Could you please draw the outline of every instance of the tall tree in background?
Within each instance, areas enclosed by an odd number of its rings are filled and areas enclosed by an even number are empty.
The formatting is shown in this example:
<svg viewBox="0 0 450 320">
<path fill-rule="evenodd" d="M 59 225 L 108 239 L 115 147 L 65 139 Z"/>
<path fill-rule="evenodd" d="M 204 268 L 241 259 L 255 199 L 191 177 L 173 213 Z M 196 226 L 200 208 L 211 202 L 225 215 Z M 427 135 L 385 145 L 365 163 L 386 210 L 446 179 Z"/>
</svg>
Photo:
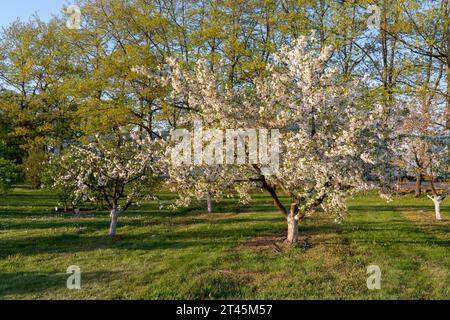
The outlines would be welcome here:
<svg viewBox="0 0 450 320">
<path fill-rule="evenodd" d="M 29 161 L 25 161 L 23 167 L 28 179 L 36 189 L 40 187 L 41 161 L 45 159 L 45 153 L 50 149 L 60 149 L 64 142 L 75 136 L 73 128 L 75 107 L 74 96 L 70 94 L 72 84 L 71 80 L 75 73 L 71 53 L 65 39 L 61 25 L 56 19 L 47 24 L 34 17 L 28 24 L 17 21 L 3 31 L 0 43 L 0 85 L 3 90 L 0 108 L 8 117 L 11 121 L 11 131 L 8 135 L 9 140 L 20 141 Z M 21 162 L 22 158 L 15 161 Z"/>
<path fill-rule="evenodd" d="M 450 4 L 448 0 L 430 1 L 416 0 L 404 1 L 401 12 L 406 25 L 401 31 L 396 34 L 390 34 L 396 39 L 408 50 L 415 55 L 431 59 L 443 65 L 445 70 L 445 84 L 441 83 L 435 91 L 445 98 L 445 106 L 446 128 L 450 130 Z"/>
<path fill-rule="evenodd" d="M 2 58 L 0 65 L 0 83 L 4 91 L 3 98 L 0 102 L 0 107 L 13 120 L 14 134 L 19 138 L 23 138 L 25 148 L 38 148 L 45 149 L 48 145 L 59 145 L 66 139 L 72 136 L 71 125 L 75 108 L 72 96 L 68 95 L 74 73 L 71 57 L 71 52 L 65 39 L 61 25 L 56 21 L 46 24 L 37 18 L 28 23 L 15 22 L 2 33 L 0 45 L 0 54 Z"/>
</svg>

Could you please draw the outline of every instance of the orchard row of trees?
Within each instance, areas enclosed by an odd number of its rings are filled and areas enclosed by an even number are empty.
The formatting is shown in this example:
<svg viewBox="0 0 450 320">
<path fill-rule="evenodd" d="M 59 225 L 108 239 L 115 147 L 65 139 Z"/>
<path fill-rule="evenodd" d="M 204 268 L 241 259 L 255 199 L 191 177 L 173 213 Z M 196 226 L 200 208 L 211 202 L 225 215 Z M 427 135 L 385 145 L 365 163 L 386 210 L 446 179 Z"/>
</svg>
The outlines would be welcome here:
<svg viewBox="0 0 450 320">
<path fill-rule="evenodd" d="M 252 189 L 259 188 L 269 193 L 278 209 L 288 220 L 288 242 L 297 242 L 299 221 L 318 210 L 330 211 L 340 216 L 345 210 L 345 198 L 368 187 L 388 192 L 395 178 L 404 175 L 415 175 L 419 188 L 423 180 L 430 182 L 437 215 L 448 190 L 440 190 L 435 184 L 449 179 L 450 79 L 450 5 L 448 0 L 431 1 L 413 0 L 349 1 L 327 0 L 222 0 L 215 1 L 159 0 L 84 0 L 77 2 L 82 13 L 80 30 L 66 27 L 68 16 L 63 12 L 47 23 L 35 17 L 26 22 L 16 21 L 2 31 L 0 42 L 0 184 L 4 190 L 24 174 L 34 187 L 50 186 L 74 207 L 81 200 L 104 201 L 112 211 L 111 235 L 115 234 L 118 214 L 138 201 L 151 197 L 156 186 L 162 183 L 180 194 L 178 205 L 188 205 L 192 199 L 218 199 L 234 191 L 246 202 Z M 234 166 L 220 165 L 172 166 L 168 156 L 173 145 L 163 138 L 162 132 L 191 127 L 195 119 L 203 121 L 205 129 L 260 128 L 281 130 L 280 171 L 270 176 L 257 164 Z M 280 192 L 292 198 L 288 207 L 280 199 Z"/>
</svg>

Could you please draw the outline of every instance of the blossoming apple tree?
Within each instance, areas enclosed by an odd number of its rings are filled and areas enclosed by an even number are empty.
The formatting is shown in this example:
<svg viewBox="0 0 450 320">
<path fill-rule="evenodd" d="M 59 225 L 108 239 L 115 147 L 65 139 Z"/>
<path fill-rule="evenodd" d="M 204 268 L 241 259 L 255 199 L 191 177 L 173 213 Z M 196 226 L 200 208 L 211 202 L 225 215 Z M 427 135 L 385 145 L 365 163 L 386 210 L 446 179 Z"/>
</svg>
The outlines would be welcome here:
<svg viewBox="0 0 450 320">
<path fill-rule="evenodd" d="M 331 64 L 333 50 L 329 47 L 318 52 L 312 48 L 313 41 L 304 37 L 297 40 L 293 45 L 282 48 L 267 67 L 265 73 L 249 82 L 231 85 L 220 76 L 226 74 L 217 67 L 213 74 L 205 61 L 199 61 L 194 71 L 186 71 L 175 61 L 171 60 L 173 97 L 183 101 L 193 112 L 186 114 L 183 121 L 187 127 L 194 119 L 201 120 L 205 129 L 216 130 L 259 128 L 270 130 L 276 129 L 280 131 L 279 169 L 268 171 L 261 152 L 258 160 L 236 165 L 225 164 L 220 167 L 220 176 L 229 180 L 220 179 L 218 183 L 231 182 L 239 189 L 244 198 L 248 198 L 251 187 L 261 188 L 269 193 L 275 205 L 288 221 L 287 243 L 297 243 L 299 238 L 298 225 L 304 218 L 320 210 L 342 216 L 346 209 L 346 198 L 356 192 L 375 187 L 385 191 L 391 173 L 392 127 L 392 116 L 386 116 L 387 111 L 373 103 L 364 102 L 363 79 L 341 80 L 337 71 Z M 184 170 L 172 169 L 171 180 L 180 182 L 180 172 L 185 182 L 174 186 L 181 192 L 205 182 L 196 178 L 197 169 L 210 167 L 208 160 L 184 166 Z M 288 195 L 292 202 L 287 205 L 280 200 L 280 193 Z M 184 192 L 188 196 L 194 193 Z"/>
<path fill-rule="evenodd" d="M 157 183 L 164 160 L 162 156 L 162 141 L 156 141 L 149 138 L 143 138 L 137 134 L 110 136 L 98 136 L 91 142 L 85 145 L 75 145 L 69 148 L 61 160 L 61 166 L 65 168 L 64 172 L 55 182 L 55 187 L 62 187 L 72 191 L 75 201 L 84 200 L 96 201 L 102 199 L 108 206 L 111 211 L 111 221 L 109 233 L 111 237 L 116 235 L 118 216 L 139 201 L 153 198 L 152 193 Z"/>
</svg>

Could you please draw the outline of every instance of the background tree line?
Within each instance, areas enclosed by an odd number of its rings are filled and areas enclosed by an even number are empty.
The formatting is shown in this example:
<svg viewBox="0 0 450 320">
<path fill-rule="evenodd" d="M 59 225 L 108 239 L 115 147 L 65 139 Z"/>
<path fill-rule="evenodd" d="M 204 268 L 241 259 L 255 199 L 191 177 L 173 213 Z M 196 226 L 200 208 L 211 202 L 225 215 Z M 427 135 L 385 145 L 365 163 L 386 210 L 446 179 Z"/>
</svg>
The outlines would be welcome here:
<svg viewBox="0 0 450 320">
<path fill-rule="evenodd" d="M 331 45 L 334 49 L 330 62 L 339 67 L 340 78 L 368 76 L 371 84 L 368 89 L 371 104 L 379 103 L 387 111 L 400 108 L 405 100 L 409 102 L 405 125 L 398 128 L 398 134 L 407 136 L 398 157 L 398 166 L 421 181 L 442 178 L 446 175 L 434 169 L 433 158 L 438 155 L 431 146 L 430 137 L 434 137 L 444 145 L 448 145 L 448 131 L 450 124 L 450 9 L 448 0 L 431 1 L 415 0 L 350 1 L 330 0 L 232 0 L 206 1 L 165 0 L 85 0 L 77 2 L 82 12 L 82 25 L 80 31 L 66 28 L 67 17 L 63 11 L 47 23 L 34 16 L 28 21 L 16 21 L 2 31 L 0 38 L 0 177 L 3 188 L 24 177 L 37 189 L 43 184 L 43 163 L 49 163 L 51 153 L 61 152 L 74 141 L 89 141 L 94 135 L 109 134 L 119 141 L 123 131 L 137 130 L 157 138 L 165 130 L 179 128 L 180 118 L 195 111 L 184 101 L 172 95 L 170 88 L 159 80 L 171 73 L 166 59 L 176 57 L 187 70 L 192 70 L 199 59 L 204 59 L 212 72 L 220 71 L 224 82 L 231 87 L 238 87 L 252 82 L 255 76 L 263 74 L 274 53 L 300 36 L 313 35 L 317 40 L 314 44 L 319 50 Z M 372 13 L 367 11 L 370 4 L 378 5 L 380 27 L 368 28 L 367 21 Z M 132 70 L 137 67 L 144 68 L 149 76 Z"/>
</svg>

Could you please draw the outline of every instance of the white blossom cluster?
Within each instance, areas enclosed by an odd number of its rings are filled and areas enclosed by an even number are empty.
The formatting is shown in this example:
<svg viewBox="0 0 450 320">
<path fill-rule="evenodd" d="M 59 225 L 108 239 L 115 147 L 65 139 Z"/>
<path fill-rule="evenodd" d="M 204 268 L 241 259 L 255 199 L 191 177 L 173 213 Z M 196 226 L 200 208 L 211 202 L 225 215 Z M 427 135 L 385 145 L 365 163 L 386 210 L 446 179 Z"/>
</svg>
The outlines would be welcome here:
<svg viewBox="0 0 450 320">
<path fill-rule="evenodd" d="M 362 80 L 341 80 L 336 69 L 329 66 L 333 48 L 326 48 L 319 53 L 308 49 L 308 38 L 299 38 L 292 46 L 285 46 L 276 56 L 275 62 L 268 66 L 264 75 L 254 79 L 252 83 L 230 85 L 218 75 L 210 71 L 205 61 L 199 61 L 193 72 L 184 72 L 181 66 L 174 60 L 169 61 L 173 70 L 171 82 L 175 99 L 183 99 L 194 112 L 187 113 L 182 122 L 187 126 L 194 120 L 201 120 L 205 129 L 225 129 L 248 128 L 279 129 L 281 133 L 280 171 L 274 176 L 265 176 L 258 165 L 220 166 L 194 165 L 170 169 L 170 182 L 172 189 L 180 192 L 185 203 L 192 197 L 198 198 L 208 192 L 221 194 L 229 187 L 237 187 L 243 199 L 248 199 L 252 187 L 264 187 L 266 183 L 289 195 L 299 211 L 306 215 L 320 207 L 326 211 L 331 211 L 340 215 L 345 212 L 345 198 L 355 192 L 388 184 L 386 177 L 391 165 L 393 121 L 388 121 L 383 109 L 374 105 L 364 105 L 363 100 Z"/>
<path fill-rule="evenodd" d="M 74 145 L 62 156 L 61 165 L 65 168 L 65 172 L 56 181 L 55 186 L 61 186 L 74 191 L 74 197 L 76 201 L 83 200 L 97 201 L 101 200 L 106 202 L 110 208 L 125 209 L 137 201 L 151 197 L 152 188 L 162 171 L 164 160 L 162 149 L 162 141 L 157 141 L 146 138 L 142 138 L 135 134 L 118 139 L 101 136 L 95 137 L 94 141 L 86 145 Z M 120 205 L 121 199 L 126 201 Z"/>
</svg>

